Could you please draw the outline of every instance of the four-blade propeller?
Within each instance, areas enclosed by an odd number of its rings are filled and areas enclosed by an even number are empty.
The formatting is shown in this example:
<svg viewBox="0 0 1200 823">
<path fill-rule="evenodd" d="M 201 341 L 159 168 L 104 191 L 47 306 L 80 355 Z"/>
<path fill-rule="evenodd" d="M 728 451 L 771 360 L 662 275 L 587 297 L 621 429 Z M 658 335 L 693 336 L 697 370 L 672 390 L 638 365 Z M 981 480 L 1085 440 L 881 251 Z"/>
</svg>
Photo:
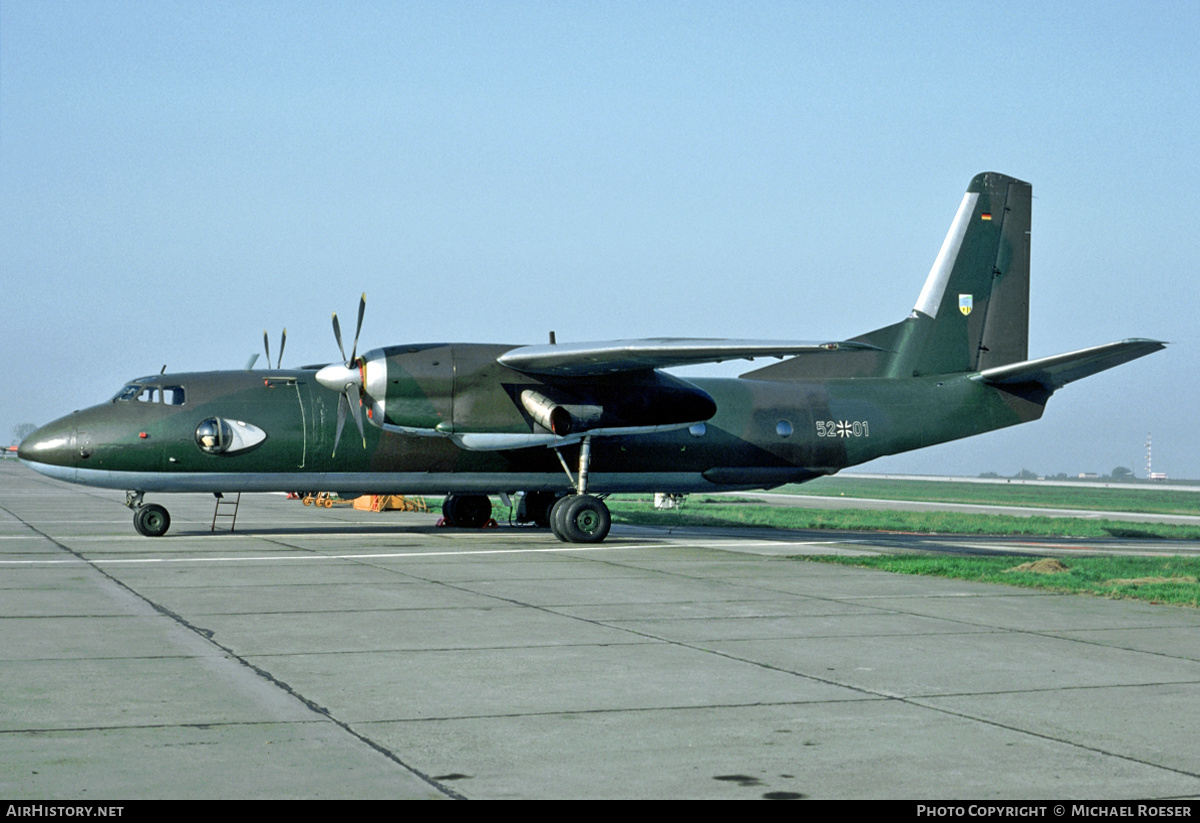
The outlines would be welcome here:
<svg viewBox="0 0 1200 823">
<path fill-rule="evenodd" d="M 366 449 L 364 425 L 362 420 L 363 372 L 365 365 L 357 355 L 357 345 L 365 311 L 365 292 L 360 301 L 356 330 L 351 355 L 344 363 L 330 364 L 317 372 L 316 379 L 319 383 L 329 389 L 340 393 L 337 416 L 333 455 L 336 456 L 336 450 L 344 425 L 347 408 L 351 411 L 360 434 L 363 446 Z M 340 325 L 335 312 L 332 321 L 335 337 L 342 357 L 346 358 L 342 341 Z"/>
</svg>

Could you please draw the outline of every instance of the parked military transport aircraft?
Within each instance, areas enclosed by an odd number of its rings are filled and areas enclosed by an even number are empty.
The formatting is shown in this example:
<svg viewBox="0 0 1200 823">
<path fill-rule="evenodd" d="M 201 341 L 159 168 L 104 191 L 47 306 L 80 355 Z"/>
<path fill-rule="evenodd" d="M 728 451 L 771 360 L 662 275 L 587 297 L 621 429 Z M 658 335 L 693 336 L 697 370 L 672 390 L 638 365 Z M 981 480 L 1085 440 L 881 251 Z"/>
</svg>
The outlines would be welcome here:
<svg viewBox="0 0 1200 823">
<path fill-rule="evenodd" d="M 609 532 L 609 510 L 597 494 L 755 489 L 808 480 L 880 457 L 1038 419 L 1052 393 L 1063 385 L 1164 348 L 1159 340 L 1133 339 L 1034 360 L 1027 359 L 1031 185 L 995 172 L 973 178 L 911 314 L 895 324 L 844 341 L 811 343 L 705 339 L 649 339 L 558 345 L 421 344 L 393 346 L 356 354 L 366 300 L 360 303 L 354 346 L 346 358 L 336 314 L 332 324 L 343 361 L 331 365 L 288 370 L 268 369 L 155 375 L 130 381 L 110 402 L 70 414 L 34 432 L 18 448 L 22 462 L 45 475 L 75 483 L 127 489 L 137 531 L 148 536 L 164 535 L 171 521 L 165 507 L 143 503 L 144 493 L 327 490 L 348 493 L 448 494 L 442 509 L 448 523 L 476 527 L 490 518 L 490 493 L 523 493 L 520 519 L 548 526 L 565 542 L 601 542 Z M 681 379 L 661 369 L 690 364 L 757 357 L 788 358 L 732 379 Z M 357 425 L 343 441 L 347 412 Z"/>
</svg>

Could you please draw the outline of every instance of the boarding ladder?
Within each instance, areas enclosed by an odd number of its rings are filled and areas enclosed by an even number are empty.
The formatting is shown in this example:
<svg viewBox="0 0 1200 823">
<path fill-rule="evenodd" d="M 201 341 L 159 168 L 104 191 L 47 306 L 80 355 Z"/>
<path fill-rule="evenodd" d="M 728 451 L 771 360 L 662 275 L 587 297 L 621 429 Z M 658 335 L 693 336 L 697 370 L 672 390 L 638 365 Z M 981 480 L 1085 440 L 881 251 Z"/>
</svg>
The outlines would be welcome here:
<svg viewBox="0 0 1200 823">
<path fill-rule="evenodd" d="M 228 531 L 233 532 L 235 526 L 237 514 L 240 503 L 240 492 L 230 499 L 225 498 L 221 492 L 214 493 L 216 502 L 212 524 L 211 531 L 215 532 L 217 522 L 218 518 L 228 518 Z"/>
</svg>

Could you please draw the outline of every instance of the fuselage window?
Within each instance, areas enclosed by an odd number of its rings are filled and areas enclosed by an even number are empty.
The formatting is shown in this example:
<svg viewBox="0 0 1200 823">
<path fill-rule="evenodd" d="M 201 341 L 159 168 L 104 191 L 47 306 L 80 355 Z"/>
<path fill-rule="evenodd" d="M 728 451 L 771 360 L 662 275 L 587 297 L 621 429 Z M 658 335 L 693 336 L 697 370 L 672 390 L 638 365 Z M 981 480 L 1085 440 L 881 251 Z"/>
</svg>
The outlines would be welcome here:
<svg viewBox="0 0 1200 823">
<path fill-rule="evenodd" d="M 790 422 L 782 420 L 777 423 L 776 430 L 778 436 L 782 438 L 789 437 L 793 432 L 793 428 Z"/>
<path fill-rule="evenodd" d="M 170 405 L 184 405 L 184 389 L 180 386 L 167 386 L 163 388 L 163 403 Z"/>
<path fill-rule="evenodd" d="M 199 448 L 206 453 L 215 455 L 240 452 L 254 448 L 266 440 L 268 434 L 262 429 L 247 422 L 216 417 L 209 417 L 200 422 L 195 433 L 195 439 Z"/>
</svg>

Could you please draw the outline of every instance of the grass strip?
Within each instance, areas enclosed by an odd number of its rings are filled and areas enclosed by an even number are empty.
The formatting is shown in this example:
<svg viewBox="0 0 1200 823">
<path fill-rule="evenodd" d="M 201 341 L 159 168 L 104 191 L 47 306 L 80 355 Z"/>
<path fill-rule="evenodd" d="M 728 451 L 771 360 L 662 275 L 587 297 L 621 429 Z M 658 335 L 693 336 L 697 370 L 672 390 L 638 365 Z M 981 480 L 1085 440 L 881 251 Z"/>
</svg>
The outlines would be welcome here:
<svg viewBox="0 0 1200 823">
<path fill-rule="evenodd" d="M 1030 563 L 1018 563 L 1018 558 L 998 556 L 911 555 L 854 556 L 798 555 L 791 559 L 875 569 L 895 573 L 937 576 L 986 583 L 994 583 L 1066 593 L 1090 594 L 1115 599 L 1133 599 L 1154 603 L 1200 608 L 1200 558 L 1174 557 L 1077 556 L 1062 560 L 1048 558 Z"/>
<path fill-rule="evenodd" d="M 1130 523 L 1126 521 L 1043 516 L 1022 516 L 942 512 L 919 512 L 853 509 L 816 509 L 772 506 L 758 501 L 730 502 L 728 498 L 689 497 L 676 509 L 656 510 L 650 497 L 615 494 L 607 500 L 614 522 L 661 526 L 746 526 L 795 529 L 910 532 L 915 533 L 945 534 L 1078 537 L 1083 538 L 1158 538 L 1178 540 L 1200 540 L 1200 527 L 1174 524 Z"/>
<path fill-rule="evenodd" d="M 1000 505 L 1192 515 L 1200 514 L 1200 491 L 1182 491 L 1132 483 L 1113 487 L 1056 485 L 1050 482 L 990 483 L 871 478 L 857 478 L 851 475 L 836 475 L 797 485 L 792 483 L 775 491 L 791 494 L 994 505 Z"/>
</svg>

